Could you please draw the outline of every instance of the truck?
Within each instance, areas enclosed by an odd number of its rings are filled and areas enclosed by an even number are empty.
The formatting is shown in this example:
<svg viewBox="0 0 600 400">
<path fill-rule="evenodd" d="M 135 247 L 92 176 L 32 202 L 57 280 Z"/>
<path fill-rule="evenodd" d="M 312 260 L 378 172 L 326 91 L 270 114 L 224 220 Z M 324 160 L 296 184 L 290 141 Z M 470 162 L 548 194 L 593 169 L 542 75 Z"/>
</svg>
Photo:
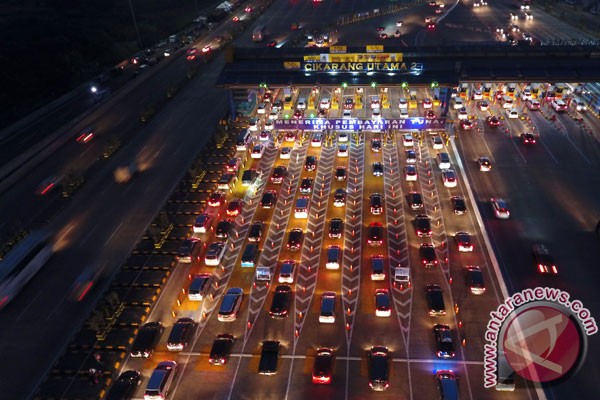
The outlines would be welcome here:
<svg viewBox="0 0 600 400">
<path fill-rule="evenodd" d="M 280 341 L 263 341 L 261 355 L 259 363 L 259 374 L 264 375 L 273 375 L 277 373 L 277 368 L 279 353 L 280 345 Z"/>
<path fill-rule="evenodd" d="M 253 30 L 252 35 L 252 40 L 255 42 L 261 42 L 264 38 L 264 32 L 265 26 L 263 25 L 259 25 Z"/>
<path fill-rule="evenodd" d="M 117 183 L 127 183 L 137 171 L 139 167 L 135 161 L 130 164 L 126 166 L 117 167 L 114 171 L 114 178 Z"/>
</svg>

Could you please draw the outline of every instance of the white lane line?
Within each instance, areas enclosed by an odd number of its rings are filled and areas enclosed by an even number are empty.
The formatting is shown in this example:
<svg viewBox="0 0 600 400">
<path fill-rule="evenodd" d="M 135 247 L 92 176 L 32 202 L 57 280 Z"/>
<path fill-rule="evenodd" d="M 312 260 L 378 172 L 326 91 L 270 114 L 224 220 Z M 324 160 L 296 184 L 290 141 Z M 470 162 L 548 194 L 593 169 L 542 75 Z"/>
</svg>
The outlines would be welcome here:
<svg viewBox="0 0 600 400">
<path fill-rule="evenodd" d="M 37 291 L 39 292 L 32 298 L 30 303 L 25 307 L 23 309 L 19 314 L 15 320 L 15 322 L 18 322 L 23 316 L 27 311 L 28 309 L 40 295 L 41 293 L 41 291 Z"/>
<path fill-rule="evenodd" d="M 122 221 L 112 233 L 109 238 L 105 241 L 105 247 L 108 244 L 120 228 L 123 224 L 123 222 Z"/>
<path fill-rule="evenodd" d="M 509 139 L 512 144 L 521 158 L 524 163 L 527 164 L 527 161 L 525 157 L 513 139 L 515 137 L 517 137 L 510 134 L 509 137 Z"/>
<path fill-rule="evenodd" d="M 557 159 L 552 152 L 548 146 L 540 138 L 540 142 L 544 147 L 548 153 L 557 165 L 559 164 L 558 160 Z"/>
</svg>

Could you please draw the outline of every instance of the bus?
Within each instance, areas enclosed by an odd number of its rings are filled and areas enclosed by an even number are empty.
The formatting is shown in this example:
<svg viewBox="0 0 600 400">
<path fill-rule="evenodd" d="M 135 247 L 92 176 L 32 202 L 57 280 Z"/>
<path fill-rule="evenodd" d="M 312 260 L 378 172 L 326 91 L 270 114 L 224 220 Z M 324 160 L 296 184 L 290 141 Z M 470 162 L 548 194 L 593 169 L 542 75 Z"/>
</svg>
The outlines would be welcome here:
<svg viewBox="0 0 600 400">
<path fill-rule="evenodd" d="M 48 240 L 49 235 L 46 232 L 38 231 L 31 234 L 9 252 L 5 259 L 0 262 L 0 309 L 4 308 L 39 271 L 46 263 L 54 253 L 53 245 Z"/>
<path fill-rule="evenodd" d="M 258 25 L 253 31 L 252 36 L 252 40 L 255 42 L 261 42 L 264 38 L 264 32 L 265 26 L 263 25 Z"/>
</svg>

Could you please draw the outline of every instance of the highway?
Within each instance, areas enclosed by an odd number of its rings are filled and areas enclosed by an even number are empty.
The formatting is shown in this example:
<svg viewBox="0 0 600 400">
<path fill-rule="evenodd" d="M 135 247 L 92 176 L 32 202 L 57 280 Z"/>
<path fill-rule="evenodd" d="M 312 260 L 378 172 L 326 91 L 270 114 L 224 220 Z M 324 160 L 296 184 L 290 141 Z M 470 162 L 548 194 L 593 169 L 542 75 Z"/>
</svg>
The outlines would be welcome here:
<svg viewBox="0 0 600 400">
<path fill-rule="evenodd" d="M 592 232 L 599 214 L 598 184 L 598 137 L 587 133 L 573 119 L 577 112 L 557 113 L 555 122 L 530 111 L 531 121 L 503 119 L 499 128 L 488 128 L 484 119 L 487 114 L 468 104 L 476 130 L 462 133 L 457 123 L 448 133 L 458 132 L 458 138 L 444 144 L 460 181 L 457 188 L 444 187 L 429 134 L 416 142 L 418 181 L 407 182 L 401 172 L 407 161 L 400 134 L 390 137 L 369 131 L 359 140 L 350 132 L 349 157 L 338 156 L 339 136 L 332 135 L 332 143 L 315 149 L 307 139 L 282 144 L 293 147 L 291 160 L 280 160 L 277 147 L 268 147 L 260 161 L 248 158 L 243 167 L 263 170 L 263 179 L 255 192 L 237 185 L 231 196 L 244 197 L 245 205 L 221 268 L 206 267 L 203 262 L 178 266 L 148 318 L 162 321 L 167 328 L 157 351 L 150 360 L 126 360 L 122 369 L 139 368 L 145 376 L 136 397 L 140 397 L 153 367 L 162 359 L 175 359 L 182 364 L 171 394 L 176 398 L 252 398 L 330 396 L 361 399 L 368 395 L 366 351 L 372 345 L 388 345 L 393 355 L 391 386 L 381 397 L 435 397 L 436 391 L 432 370 L 447 366 L 458 373 L 462 398 L 503 398 L 507 395 L 483 389 L 483 335 L 488 315 L 504 298 L 472 206 L 479 208 L 509 292 L 542 285 L 564 288 L 594 312 L 599 309 L 592 286 L 594 273 L 585 267 L 598 259 L 598 245 Z M 0 385 L 9 398 L 27 398 L 34 393 L 30 382 L 42 379 L 101 293 L 93 290 L 83 303 L 70 302 L 67 295 L 82 266 L 98 263 L 106 269 L 104 279 L 109 279 L 134 247 L 212 130 L 227 109 L 225 91 L 213 85 L 223 63 L 220 57 L 213 62 L 146 125 L 139 126 L 140 107 L 163 97 L 169 85 L 185 76 L 188 68 L 181 53 L 179 58 L 139 77 L 130 94 L 104 105 L 73 131 L 92 125 L 98 128 L 99 136 L 85 146 L 70 140 L 2 195 L 3 222 L 40 223 L 54 215 L 50 226 L 64 247 L 10 306 L 0 312 L 0 324 L 12 327 L 0 333 L 0 349 L 8 362 L 2 369 Z M 250 222 L 258 220 L 268 222 L 259 263 L 272 267 L 276 278 L 280 261 L 293 258 L 300 265 L 293 289 L 293 312 L 285 320 L 274 320 L 267 313 L 274 287 L 253 286 L 253 271 L 238 266 Z M 333 23 L 322 19 L 324 5 L 336 16 L 373 6 L 371 2 L 345 3 L 339 11 L 333 2 L 317 4 L 298 2 L 292 12 L 285 3 L 277 2 L 263 16 L 272 32 L 286 31 L 299 14 L 308 26 Z M 424 193 L 425 212 L 433 221 L 432 240 L 440 266 L 431 270 L 421 269 L 417 246 L 428 239 L 416 237 L 413 221 L 415 214 L 405 200 L 411 189 Z M 422 19 L 430 12 L 425 4 L 403 21 L 409 25 L 414 17 L 415 31 L 402 38 L 410 45 L 443 44 L 448 24 L 472 21 L 470 12 L 462 2 L 432 33 L 423 34 Z M 592 336 L 585 367 L 567 382 L 546 391 L 550 398 L 584 397 L 593 390 L 599 341 Z M 57 191 L 43 197 L 33 195 L 37 185 L 50 175 L 61 176 L 73 171 L 84 171 L 89 180 L 71 201 L 61 200 Z M 189 272 L 215 272 L 219 282 L 214 299 L 201 304 L 178 303 Z M 199 322 L 192 347 L 176 356 L 166 351 L 167 332 L 174 321 L 173 309 L 177 316 L 191 315 Z M 311 385 L 310 371 L 317 346 L 334 347 L 337 359 L 331 387 Z M 279 339 L 283 347 L 278 374 L 273 378 L 256 374 L 261 340 Z M 442 321 L 452 326 L 457 354 L 456 360 L 442 361 L 435 358 L 431 326 Z M 373 44 L 370 36 L 355 36 L 368 25 L 377 41 L 377 25 L 392 26 L 398 18 L 392 15 L 353 24 L 336 32 L 338 42 Z M 228 287 L 243 287 L 244 299 L 237 322 L 219 323 L 215 316 L 220 297 Z M 530 254 L 531 243 L 547 242 L 559 262 L 559 276 L 550 278 L 537 275 Z M 231 361 L 225 368 L 208 365 L 208 354 L 213 337 L 227 331 L 237 338 Z M 442 318 L 427 317 L 423 287 L 433 282 L 443 287 L 448 315 Z M 314 178 L 308 219 L 291 217 L 301 177 Z M 464 265 L 480 265 L 489 289 L 481 296 L 470 295 L 461 277 Z M 327 290 L 337 291 L 338 299 L 337 321 L 332 325 L 318 324 L 320 294 Z M 145 167 L 127 186 L 116 185 L 111 174 L 115 167 L 127 164 L 135 158 Z M 374 311 L 374 289 L 388 287 L 394 302 L 390 318 L 376 318 Z M 492 195 L 507 198 L 514 218 L 505 222 L 493 219 L 489 202 Z M 337 244 L 344 248 L 342 268 L 336 272 L 324 269 L 327 245 Z M 399 263 L 412 268 L 412 287 L 394 287 L 390 266 Z M 371 255 L 387 255 L 385 282 L 371 282 L 369 267 Z M 460 229 L 473 233 L 475 252 L 458 254 L 452 235 Z M 456 194 L 468 198 L 465 175 L 475 196 L 468 203 L 468 214 L 453 215 L 449 198 Z M 122 151 L 107 161 L 96 161 L 112 136 L 127 135 Z M 307 233 L 302 250 L 295 253 L 284 248 L 290 229 L 300 227 Z M 411 95 L 404 89 L 390 88 L 391 108 L 383 107 L 382 118 L 399 118 L 398 99 Z M 366 246 L 367 228 L 374 221 L 385 225 L 383 247 Z M 378 217 L 371 214 L 367 196 L 375 192 L 384 193 L 386 212 Z M 328 221 L 335 217 L 345 220 L 343 239 L 327 238 Z M 279 190 L 279 198 L 273 210 L 262 209 L 258 204 L 264 190 Z M 281 186 L 267 182 L 273 166 L 286 164 L 289 174 Z M 540 134 L 538 143 L 528 149 L 518 140 L 520 132 L 532 129 Z M 537 398 L 531 385 L 520 380 L 511 398 Z M 346 207 L 332 207 L 331 195 L 339 187 L 349 191 Z M 504 19 L 482 9 L 478 16 L 482 26 L 497 26 Z M 478 172 L 475 161 L 481 154 L 491 156 L 494 167 L 490 173 Z M 424 114 L 422 100 L 433 95 L 429 89 L 418 88 L 419 107 L 408 111 L 412 117 Z M 349 175 L 344 183 L 330 179 L 338 165 L 346 166 Z M 313 173 L 303 170 L 306 155 L 318 156 L 318 167 Z M 193 223 L 193 216 L 176 210 L 177 223 L 186 227 Z M 370 151 L 370 139 L 382 135 L 384 146 L 380 153 Z M 384 163 L 384 177 L 371 176 L 371 163 L 378 161 Z M 562 36 L 556 30 L 538 30 L 533 36 L 546 39 Z M 462 38 L 486 41 L 494 36 L 482 30 Z M 600 131 L 596 117 L 583 115 L 588 130 Z M 354 118 L 370 118 L 367 104 L 351 112 Z M 321 87 L 320 98 L 335 98 L 334 88 Z M 250 28 L 235 43 L 250 46 Z M 310 97 L 310 88 L 300 88 L 294 99 Z M 364 98 L 382 93 L 365 86 Z M 536 19 L 535 24 L 547 26 L 556 19 Z M 493 114 L 504 115 L 500 105 L 490 107 Z M 330 119 L 342 115 L 340 109 L 330 111 Z M 168 247 L 177 249 L 178 240 L 169 240 Z M 29 384 L 18 379 L 25 374 L 31 378 Z M 545 106 L 544 113 L 550 117 L 556 113 Z M 356 94 L 349 88 L 339 96 Z M 392 37 L 384 42 L 397 45 Z"/>
</svg>

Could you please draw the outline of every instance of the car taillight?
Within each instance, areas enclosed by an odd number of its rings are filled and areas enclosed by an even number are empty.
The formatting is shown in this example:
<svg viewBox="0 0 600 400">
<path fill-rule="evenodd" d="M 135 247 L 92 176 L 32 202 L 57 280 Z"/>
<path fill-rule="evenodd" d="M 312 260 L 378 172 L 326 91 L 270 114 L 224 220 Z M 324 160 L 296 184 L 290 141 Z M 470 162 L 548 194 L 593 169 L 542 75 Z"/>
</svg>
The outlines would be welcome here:
<svg viewBox="0 0 600 400">
<path fill-rule="evenodd" d="M 544 266 L 542 264 L 538 264 L 538 268 L 540 272 L 544 272 Z"/>
<path fill-rule="evenodd" d="M 553 273 L 556 274 L 557 274 L 557 269 L 555 265 L 553 265 L 552 268 Z"/>
</svg>

